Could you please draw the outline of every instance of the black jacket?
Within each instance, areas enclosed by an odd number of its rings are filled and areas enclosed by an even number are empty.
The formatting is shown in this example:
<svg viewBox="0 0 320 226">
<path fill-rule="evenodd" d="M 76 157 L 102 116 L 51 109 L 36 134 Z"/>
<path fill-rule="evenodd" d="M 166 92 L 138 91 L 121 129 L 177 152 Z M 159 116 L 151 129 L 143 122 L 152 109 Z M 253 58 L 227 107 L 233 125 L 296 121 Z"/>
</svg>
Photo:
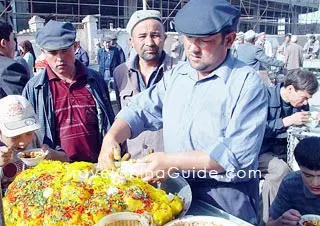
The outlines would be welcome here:
<svg viewBox="0 0 320 226">
<path fill-rule="evenodd" d="M 24 88 L 29 79 L 28 73 L 22 65 L 16 61 L 10 58 L 0 55 L 0 99 L 8 95 L 21 95 Z"/>
</svg>

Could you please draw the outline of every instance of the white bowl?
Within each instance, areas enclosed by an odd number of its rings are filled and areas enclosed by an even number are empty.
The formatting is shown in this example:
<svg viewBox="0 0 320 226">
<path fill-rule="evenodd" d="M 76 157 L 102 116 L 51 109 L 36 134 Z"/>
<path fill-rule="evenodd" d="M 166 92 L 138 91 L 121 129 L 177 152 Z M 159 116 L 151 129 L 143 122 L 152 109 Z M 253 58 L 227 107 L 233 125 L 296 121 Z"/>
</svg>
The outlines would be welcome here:
<svg viewBox="0 0 320 226">
<path fill-rule="evenodd" d="M 165 226 L 209 226 L 213 225 L 230 226 L 240 226 L 226 219 L 218 217 L 204 216 L 187 216 L 182 218 L 174 220 L 164 225 Z"/>
<path fill-rule="evenodd" d="M 152 220 L 151 216 L 143 214 L 143 215 L 138 214 L 129 212 L 118 212 L 120 213 L 116 213 L 108 215 L 104 217 L 97 223 L 93 226 L 141 226 L 153 226 Z"/>
<path fill-rule="evenodd" d="M 42 160 L 44 160 L 48 153 L 48 151 L 45 151 L 45 152 L 40 148 L 34 148 L 36 149 L 31 149 L 27 150 L 17 153 L 18 158 L 22 161 L 28 166 L 35 166 L 39 164 Z M 42 154 L 43 155 L 33 158 L 26 158 L 22 157 L 23 154 L 21 153 L 29 153 L 31 152 L 41 152 Z"/>
<path fill-rule="evenodd" d="M 307 123 L 306 124 L 307 127 L 312 128 L 316 128 L 319 124 L 319 119 L 318 121 L 317 116 L 319 112 L 313 111 L 311 112 L 310 113 L 309 122 Z"/>
<path fill-rule="evenodd" d="M 320 215 L 308 214 L 306 215 L 301 216 L 301 218 L 299 222 L 299 226 L 303 226 L 303 222 L 310 220 L 314 222 L 312 223 L 316 223 L 313 221 L 315 221 L 317 222 L 317 224 L 315 224 L 316 226 L 320 225 Z"/>
</svg>

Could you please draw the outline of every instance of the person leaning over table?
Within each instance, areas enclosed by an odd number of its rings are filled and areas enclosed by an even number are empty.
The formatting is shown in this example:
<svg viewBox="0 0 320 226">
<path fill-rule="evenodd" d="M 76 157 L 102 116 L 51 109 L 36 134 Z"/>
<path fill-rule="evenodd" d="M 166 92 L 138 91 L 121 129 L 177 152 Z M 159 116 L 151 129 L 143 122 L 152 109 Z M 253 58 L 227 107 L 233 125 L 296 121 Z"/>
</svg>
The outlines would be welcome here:
<svg viewBox="0 0 320 226">
<path fill-rule="evenodd" d="M 36 34 L 36 42 L 40 47 L 48 64 L 45 69 L 38 75 L 30 79 L 22 93 L 32 104 L 41 124 L 41 133 L 44 137 L 43 143 L 48 144 L 52 149 L 65 151 L 71 161 L 78 161 L 97 162 L 99 153 L 101 146 L 103 137 L 114 120 L 114 116 L 106 83 L 96 71 L 87 68 L 75 58 L 75 43 L 76 31 L 71 23 L 64 23 L 51 20 Z"/>
<path fill-rule="evenodd" d="M 62 161 L 70 161 L 64 152 L 56 151 L 42 144 L 41 140 L 41 136 L 38 132 L 40 125 L 32 106 L 27 99 L 19 95 L 8 95 L 0 100 L 0 163 L 1 187 L 4 191 L 10 183 L 14 180 L 15 176 L 24 169 L 23 162 L 17 157 L 17 153 L 26 150 L 36 148 L 41 148 L 48 151 L 47 159 L 50 159 Z"/>
<path fill-rule="evenodd" d="M 224 0 L 191 0 L 178 12 L 175 18 L 176 30 L 182 34 L 188 62 L 183 62 L 167 73 L 160 82 L 139 94 L 121 110 L 111 128 L 104 139 L 98 162 L 98 168 L 113 168 L 113 150 L 128 138 L 134 138 L 145 130 L 156 130 L 163 128 L 165 152 L 159 152 L 148 155 L 143 160 L 149 164 L 139 176 L 148 181 L 155 181 L 160 179 L 152 176 L 160 170 L 171 171 L 173 166 L 180 170 L 198 170 L 202 169 L 213 170 L 221 174 L 206 179 L 194 178 L 188 179 L 192 189 L 194 199 L 200 199 L 224 210 L 229 213 L 253 224 L 258 223 L 256 218 L 258 199 L 258 178 L 247 175 L 243 178 L 234 176 L 240 170 L 247 171 L 258 169 L 258 155 L 264 134 L 267 111 L 267 97 L 264 84 L 255 71 L 250 67 L 233 57 L 229 50 L 236 36 L 235 30 L 240 16 L 240 11 Z"/>
<path fill-rule="evenodd" d="M 281 183 L 278 193 L 270 209 L 270 217 L 267 223 L 267 226 L 278 226 L 282 225 L 291 226 L 289 225 L 296 226 L 301 219 L 301 216 L 308 214 L 315 214 L 319 215 L 320 211 L 320 144 L 320 137 L 308 137 L 301 140 L 297 145 L 294 151 L 294 156 L 299 166 L 300 171 L 293 172 L 286 176 Z M 318 219 L 318 225 L 320 223 Z"/>
<path fill-rule="evenodd" d="M 295 70 L 288 73 L 283 84 L 281 83 L 274 87 L 268 87 L 268 109 L 267 124 L 263 142 L 259 156 L 259 170 L 261 171 L 264 181 L 261 193 L 262 199 L 260 205 L 260 226 L 264 225 L 268 219 L 269 215 L 269 208 L 273 201 L 276 195 L 281 182 L 284 177 L 289 174 L 290 170 L 286 162 L 287 156 L 287 130 L 289 126 L 298 126 L 303 125 L 309 121 L 310 113 L 307 111 L 309 110 L 308 101 L 318 89 L 318 82 L 314 74 L 310 72 L 301 70 Z"/>
</svg>

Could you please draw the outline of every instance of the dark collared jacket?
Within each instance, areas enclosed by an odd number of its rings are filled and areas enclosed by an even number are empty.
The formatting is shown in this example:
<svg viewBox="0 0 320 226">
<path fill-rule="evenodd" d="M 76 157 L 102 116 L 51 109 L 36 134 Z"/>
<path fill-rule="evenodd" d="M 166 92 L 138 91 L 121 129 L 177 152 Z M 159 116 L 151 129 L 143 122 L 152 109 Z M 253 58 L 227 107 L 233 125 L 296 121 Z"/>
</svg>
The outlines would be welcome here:
<svg viewBox="0 0 320 226">
<path fill-rule="evenodd" d="M 277 143 L 277 139 L 287 138 L 287 127 L 284 127 L 283 122 L 283 118 L 284 118 L 290 115 L 284 115 L 284 113 L 280 93 L 280 89 L 283 84 L 279 84 L 274 87 L 268 87 L 268 108 L 267 123 L 263 143 L 261 149 L 260 154 L 267 152 L 272 149 L 273 144 Z M 292 106 L 293 114 L 302 110 L 307 111 L 309 110 L 309 105 L 297 108 L 293 107 Z"/>
<path fill-rule="evenodd" d="M 97 58 L 99 66 L 99 71 L 101 75 L 104 75 L 105 70 L 110 70 L 110 74 L 112 78 L 113 74 L 113 72 L 116 67 L 120 64 L 120 58 L 118 49 L 114 47 L 110 47 L 110 57 L 106 56 L 108 55 L 105 49 L 106 48 L 100 48 L 98 52 Z"/>
<path fill-rule="evenodd" d="M 38 75 L 33 77 L 27 84 L 23 91 L 23 96 L 25 96 L 33 106 L 38 118 L 41 125 L 40 131 L 43 138 L 43 143 L 48 144 L 51 148 L 55 149 L 59 149 L 56 142 L 56 136 L 54 105 L 53 97 L 50 88 L 47 72 L 48 71 L 44 70 Z M 102 144 L 102 140 L 104 136 L 109 129 L 114 120 L 114 115 L 109 96 L 107 87 L 105 83 L 96 71 L 86 68 L 87 72 L 87 84 L 86 86 L 90 93 L 92 94 L 96 104 L 97 113 L 99 129 L 99 137 L 98 141 L 100 146 Z"/>
<path fill-rule="evenodd" d="M 29 79 L 29 76 L 26 70 L 21 64 L 14 60 L 10 58 L 0 55 L 0 99 L 8 95 L 21 95 L 23 90 Z"/>
<path fill-rule="evenodd" d="M 81 47 L 80 47 L 76 50 L 75 54 L 75 58 L 77 59 L 85 65 L 86 67 L 89 66 L 89 60 L 88 53 Z"/>
</svg>

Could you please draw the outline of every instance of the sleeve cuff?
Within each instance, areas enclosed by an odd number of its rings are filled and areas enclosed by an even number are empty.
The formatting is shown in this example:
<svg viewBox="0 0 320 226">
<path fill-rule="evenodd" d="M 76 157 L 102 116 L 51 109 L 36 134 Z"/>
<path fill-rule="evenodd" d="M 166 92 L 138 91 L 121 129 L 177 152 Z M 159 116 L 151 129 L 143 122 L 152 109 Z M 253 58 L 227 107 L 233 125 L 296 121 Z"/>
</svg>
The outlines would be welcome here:
<svg viewBox="0 0 320 226">
<path fill-rule="evenodd" d="M 239 164 L 236 159 L 234 155 L 231 151 L 226 143 L 224 142 L 222 137 L 220 137 L 210 148 L 209 150 L 205 150 L 208 154 L 209 152 L 210 157 L 214 160 L 222 167 L 227 171 L 231 172 L 231 171 L 235 172 L 238 168 L 239 170 Z"/>
<path fill-rule="evenodd" d="M 281 118 L 277 120 L 276 119 L 275 128 L 279 129 L 279 130 L 284 128 L 283 119 Z"/>
<path fill-rule="evenodd" d="M 132 139 L 136 137 L 144 130 L 143 125 L 141 125 L 141 122 L 139 118 L 131 109 L 125 106 L 121 111 L 117 114 L 116 119 L 120 119 L 125 121 L 127 122 L 129 126 L 131 131 L 131 135 L 128 139 Z"/>
</svg>

